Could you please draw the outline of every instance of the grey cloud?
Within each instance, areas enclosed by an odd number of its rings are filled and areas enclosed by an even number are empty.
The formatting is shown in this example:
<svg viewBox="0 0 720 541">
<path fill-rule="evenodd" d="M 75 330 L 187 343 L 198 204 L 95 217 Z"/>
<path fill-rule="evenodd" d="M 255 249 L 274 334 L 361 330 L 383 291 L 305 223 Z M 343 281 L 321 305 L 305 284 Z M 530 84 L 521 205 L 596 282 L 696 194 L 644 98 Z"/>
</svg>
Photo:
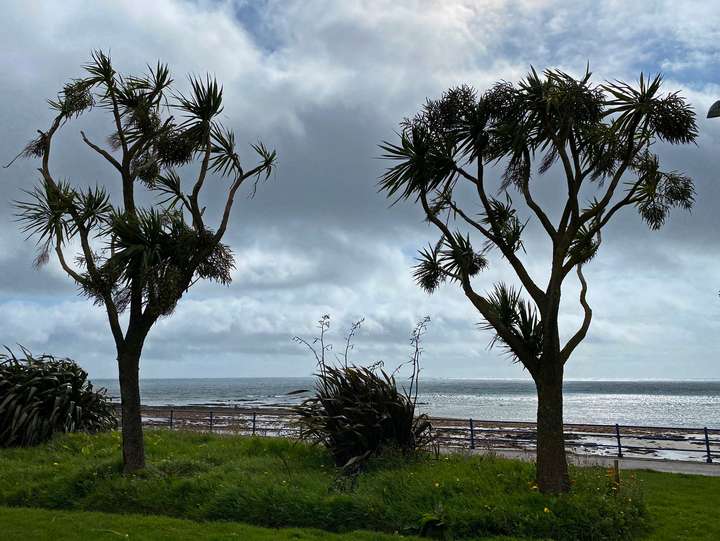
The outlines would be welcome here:
<svg viewBox="0 0 720 541">
<path fill-rule="evenodd" d="M 201 283 L 182 300 L 175 314 L 159 323 L 148 339 L 143 368 L 145 376 L 304 375 L 312 372 L 311 358 L 289 338 L 295 334 L 313 336 L 315 320 L 323 313 L 332 313 L 334 340 L 338 345 L 349 322 L 365 315 L 367 322 L 358 339 L 357 359 L 383 359 L 391 366 L 405 359 L 410 328 L 426 313 L 434 317 L 426 341 L 426 374 L 435 376 L 522 377 L 522 371 L 499 352 L 486 350 L 490 336 L 478 330 L 479 317 L 451 284 L 429 297 L 412 284 L 411 271 L 415 250 L 437 237 L 412 204 L 389 205 L 374 185 L 385 164 L 377 158 L 379 141 L 392 137 L 398 121 L 450 85 L 468 81 L 481 89 L 500 79 L 518 80 L 532 64 L 581 71 L 588 59 L 598 78 L 635 78 L 640 70 L 666 70 L 669 89 L 681 89 L 701 113 L 720 93 L 717 68 L 706 67 L 706 59 L 718 59 L 718 16 L 693 17 L 693 2 L 655 2 L 650 9 L 624 2 L 490 1 L 480 7 L 474 2 L 271 2 L 255 4 L 137 0 L 88 8 L 82 2 L 67 2 L 54 11 L 9 1 L 0 31 L 0 62 L 9 76 L 0 83 L 5 105 L 0 106 L 0 157 L 9 159 L 51 118 L 43 102 L 79 71 L 91 48 L 109 47 L 120 69 L 137 70 L 158 57 L 170 63 L 178 84 L 185 85 L 184 73 L 212 72 L 225 84 L 226 107 L 223 121 L 237 131 L 244 161 L 253 159 L 248 145 L 259 138 L 278 149 L 281 167 L 252 200 L 240 199 L 227 240 L 237 255 L 238 265 L 230 288 Z M 664 230 L 651 233 L 630 211 L 619 217 L 606 234 L 602 253 L 586 267 L 596 317 L 588 337 L 567 368 L 574 377 L 720 377 L 711 355 L 719 343 L 712 330 L 720 318 L 717 227 L 716 149 L 720 142 L 720 124 L 702 120 L 698 147 L 658 148 L 668 168 L 688 171 L 697 180 L 698 198 L 693 214 L 674 213 Z M 114 376 L 114 353 L 102 311 L 76 296 L 74 288 L 53 265 L 35 272 L 31 267 L 32 249 L 12 222 L 10 202 L 35 181 L 34 163 L 23 162 L 0 172 L 4 197 L 0 207 L 0 311 L 8 315 L 0 327 L 0 343 L 21 342 L 35 349 L 76 356 L 96 376 Z M 56 171 L 80 183 L 111 181 L 106 168 L 77 139 L 81 125 L 100 142 L 109 131 L 102 114 L 94 113 L 67 127 L 54 158 Z M 526 258 L 533 273 L 544 279 L 547 246 L 535 244 L 541 233 L 530 225 Z M 563 329 L 569 334 L 580 321 L 576 284 L 564 296 Z M 513 280 L 503 262 L 493 260 L 493 267 L 477 279 L 478 289 L 488 289 L 496 279 Z M 552 206 L 556 195 L 550 174 L 538 180 L 538 198 Z M 218 179 L 206 199 L 210 216 L 218 208 L 224 190 Z"/>
</svg>

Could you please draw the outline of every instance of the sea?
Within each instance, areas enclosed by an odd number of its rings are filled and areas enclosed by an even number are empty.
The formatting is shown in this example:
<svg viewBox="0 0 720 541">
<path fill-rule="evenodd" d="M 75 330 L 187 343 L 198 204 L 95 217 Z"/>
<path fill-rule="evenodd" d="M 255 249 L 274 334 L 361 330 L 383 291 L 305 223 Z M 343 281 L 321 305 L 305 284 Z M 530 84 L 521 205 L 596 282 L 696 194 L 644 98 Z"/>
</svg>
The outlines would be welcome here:
<svg viewBox="0 0 720 541">
<path fill-rule="evenodd" d="M 612 424 L 665 427 L 720 428 L 720 380 L 648 381 L 626 381 L 571 380 L 564 383 L 564 419 L 569 423 Z M 537 402 L 534 385 L 530 380 L 504 379 L 427 379 L 421 380 L 418 398 L 418 409 L 433 416 L 496 421 L 533 421 L 536 416 Z M 311 393 L 289 394 L 295 391 L 314 389 L 313 378 L 273 378 L 160 379 L 141 379 L 142 403 L 146 405 L 189 405 L 249 407 L 256 408 L 293 405 L 308 397 Z M 119 398 L 119 386 L 116 380 L 93 380 L 94 385 L 105 387 L 114 399 Z"/>
</svg>

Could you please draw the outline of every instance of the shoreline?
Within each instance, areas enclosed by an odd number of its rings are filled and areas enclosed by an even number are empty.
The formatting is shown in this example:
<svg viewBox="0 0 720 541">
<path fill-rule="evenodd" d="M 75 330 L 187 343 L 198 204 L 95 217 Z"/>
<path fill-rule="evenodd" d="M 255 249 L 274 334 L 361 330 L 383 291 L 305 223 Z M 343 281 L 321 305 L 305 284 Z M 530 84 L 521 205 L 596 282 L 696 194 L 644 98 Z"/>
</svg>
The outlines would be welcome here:
<svg viewBox="0 0 720 541">
<path fill-rule="evenodd" d="M 587 423 L 565 423 L 565 437 L 568 450 L 583 456 L 645 458 L 707 462 L 709 444 L 712 462 L 720 462 L 720 429 L 708 429 L 706 438 L 703 428 L 597 424 Z M 279 406 L 258 407 L 181 405 L 177 406 L 146 406 L 142 406 L 143 424 L 149 427 L 237 434 L 289 437 L 299 437 L 301 430 L 290 408 Z M 475 450 L 529 452 L 535 449 L 535 423 L 522 421 L 482 420 L 435 416 L 429 416 L 435 431 L 437 445 L 445 448 Z"/>
</svg>

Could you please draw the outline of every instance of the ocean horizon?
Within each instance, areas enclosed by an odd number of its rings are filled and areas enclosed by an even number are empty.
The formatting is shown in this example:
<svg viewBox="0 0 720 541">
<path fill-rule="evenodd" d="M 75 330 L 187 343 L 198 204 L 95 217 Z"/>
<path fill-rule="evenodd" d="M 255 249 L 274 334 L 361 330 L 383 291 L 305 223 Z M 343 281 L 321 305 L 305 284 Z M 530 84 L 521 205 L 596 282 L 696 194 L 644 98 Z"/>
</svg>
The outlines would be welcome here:
<svg viewBox="0 0 720 541">
<path fill-rule="evenodd" d="M 564 384 L 564 418 L 569 423 L 613 424 L 651 426 L 720 428 L 720 380 L 712 379 L 586 379 L 567 379 Z M 287 394 L 300 389 L 312 389 L 315 381 L 313 377 L 235 377 L 231 378 L 142 378 L 140 384 L 143 404 L 150 406 L 172 405 L 181 406 L 196 405 L 226 407 L 238 406 L 259 408 L 277 406 L 292 406 L 310 394 Z M 535 421 L 537 402 L 534 384 L 530 379 L 508 378 L 423 378 L 420 384 L 418 402 L 419 410 L 435 416 L 510 421 Z M 95 385 L 106 388 L 112 398 L 120 397 L 117 379 L 92 379 Z M 404 381 L 398 377 L 398 385 Z"/>
</svg>

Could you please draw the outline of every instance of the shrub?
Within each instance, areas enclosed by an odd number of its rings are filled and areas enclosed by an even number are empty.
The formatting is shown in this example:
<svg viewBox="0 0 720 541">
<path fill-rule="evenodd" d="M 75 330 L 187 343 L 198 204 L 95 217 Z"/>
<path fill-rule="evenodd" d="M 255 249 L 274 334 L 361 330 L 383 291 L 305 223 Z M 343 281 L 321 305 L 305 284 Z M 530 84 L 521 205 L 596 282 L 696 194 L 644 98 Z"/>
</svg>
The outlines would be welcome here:
<svg viewBox="0 0 720 541">
<path fill-rule="evenodd" d="M 329 319 L 327 315 L 320 320 L 321 335 L 314 341 L 320 345 L 319 352 L 305 340 L 297 339 L 310 347 L 318 360 L 319 372 L 314 395 L 295 408 L 305 437 L 320 442 L 328 448 L 338 466 L 348 469 L 358 466 L 365 460 L 387 448 L 395 448 L 407 453 L 426 445 L 431 439 L 431 426 L 426 414 L 416 416 L 416 406 L 421 348 L 420 341 L 429 319 L 422 320 L 413 332 L 411 340 L 414 350 L 409 363 L 412 368 L 409 390 L 399 389 L 393 374 L 387 374 L 378 363 L 370 367 L 348 365 L 347 353 L 352 347 L 350 341 L 359 327 L 361 321 L 354 324 L 348 336 L 341 366 L 330 366 L 325 361 L 325 352 L 331 347 L 325 345 L 324 334 L 329 325 Z"/>
<path fill-rule="evenodd" d="M 87 373 L 71 359 L 57 359 L 50 355 L 43 355 L 36 358 L 28 351 L 23 349 L 24 358 L 18 358 L 9 349 L 7 354 L 0 354 L 0 447 L 29 446 L 46 441 L 56 432 L 96 432 L 115 428 L 117 423 L 113 406 L 107 397 L 104 389 L 95 390 L 87 378 Z"/>
</svg>

